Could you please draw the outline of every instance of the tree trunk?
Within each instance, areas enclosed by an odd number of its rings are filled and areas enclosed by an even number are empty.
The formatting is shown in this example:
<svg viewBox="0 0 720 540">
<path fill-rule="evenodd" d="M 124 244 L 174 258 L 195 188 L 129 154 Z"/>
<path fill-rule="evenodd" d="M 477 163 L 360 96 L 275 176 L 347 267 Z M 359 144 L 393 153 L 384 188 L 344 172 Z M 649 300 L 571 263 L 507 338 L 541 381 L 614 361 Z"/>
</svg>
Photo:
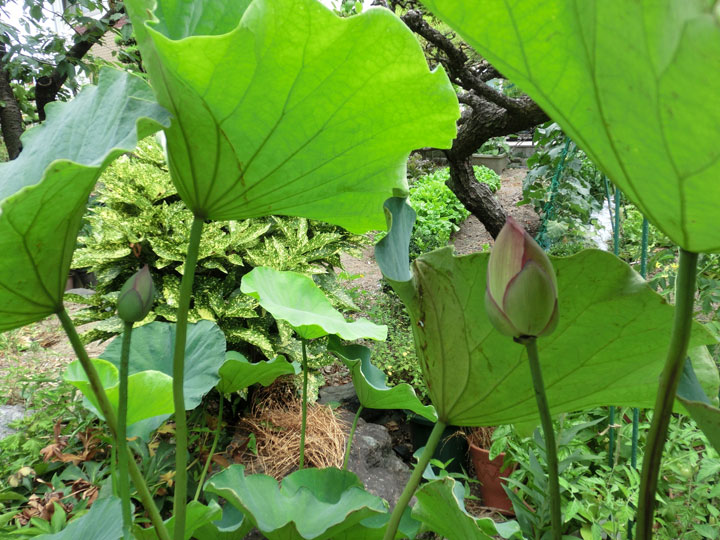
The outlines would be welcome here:
<svg viewBox="0 0 720 540">
<path fill-rule="evenodd" d="M 446 152 L 448 160 L 450 175 L 447 185 L 470 212 L 478 218 L 492 237 L 496 238 L 506 221 L 506 213 L 486 184 L 480 182 L 475 178 L 470 158 L 461 158 L 453 157 L 450 152 Z"/>
<path fill-rule="evenodd" d="M 23 122 L 21 109 L 10 85 L 10 79 L 6 70 L 3 58 L 6 52 L 4 43 L 0 42 L 0 101 L 5 105 L 0 107 L 0 126 L 4 142 L 11 160 L 16 158 L 22 149 L 22 146 L 20 138 L 24 130 L 24 126 Z"/>
<path fill-rule="evenodd" d="M 466 208 L 480 220 L 490 234 L 495 238 L 505 222 L 505 212 L 487 186 L 478 182 L 475 178 L 470 159 L 473 152 L 491 137 L 501 136 L 519 131 L 545 122 L 548 116 L 528 97 L 511 98 L 489 85 L 488 81 L 503 76 L 486 61 L 478 62 L 467 57 L 465 46 L 457 44 L 454 34 L 444 33 L 432 26 L 418 2 L 391 0 L 392 9 L 411 7 L 400 17 L 410 29 L 432 45 L 434 51 L 426 52 L 432 64 L 441 63 L 452 82 L 465 90 L 458 93 L 458 99 L 465 106 L 458 124 L 458 134 L 450 150 L 445 151 L 449 161 L 450 179 L 447 184 Z"/>
</svg>

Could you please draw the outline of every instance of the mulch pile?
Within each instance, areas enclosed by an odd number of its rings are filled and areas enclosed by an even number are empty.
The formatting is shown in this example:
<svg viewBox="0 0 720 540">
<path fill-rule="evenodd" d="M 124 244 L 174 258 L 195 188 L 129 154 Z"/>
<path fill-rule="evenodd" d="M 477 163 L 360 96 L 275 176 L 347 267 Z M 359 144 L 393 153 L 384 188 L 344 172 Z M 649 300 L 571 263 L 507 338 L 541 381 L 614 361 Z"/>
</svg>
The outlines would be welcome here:
<svg viewBox="0 0 720 540">
<path fill-rule="evenodd" d="M 279 480 L 298 468 L 301 426 L 301 404 L 295 394 L 292 383 L 280 380 L 264 390 L 257 400 L 250 415 L 241 418 L 240 430 L 254 434 L 255 444 L 243 445 L 242 455 L 238 456 L 250 473 L 264 473 Z M 335 415 L 330 407 L 317 404 L 308 404 L 305 443 L 305 466 L 321 468 L 328 467 L 342 467 L 345 449 L 347 427 L 343 421 Z"/>
</svg>

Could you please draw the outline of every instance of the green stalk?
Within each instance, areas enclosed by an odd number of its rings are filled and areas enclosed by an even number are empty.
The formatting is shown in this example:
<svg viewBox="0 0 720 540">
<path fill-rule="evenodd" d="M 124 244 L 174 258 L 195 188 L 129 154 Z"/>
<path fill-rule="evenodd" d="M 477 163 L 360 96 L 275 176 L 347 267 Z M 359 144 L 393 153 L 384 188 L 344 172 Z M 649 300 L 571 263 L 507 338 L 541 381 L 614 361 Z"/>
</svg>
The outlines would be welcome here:
<svg viewBox="0 0 720 540">
<path fill-rule="evenodd" d="M 98 374 L 85 349 L 67 311 L 63 308 L 57 315 L 87 376 L 100 408 L 113 437 L 118 441 L 117 421 L 114 412 L 103 387 Z M 142 502 L 161 540 L 171 540 L 167 530 L 145 481 L 134 459 L 129 459 L 128 463 L 130 475 Z"/>
<path fill-rule="evenodd" d="M 363 409 L 363 406 L 361 405 L 355 415 L 349 435 L 344 459 L 343 464 L 343 470 L 347 470 L 347 467 L 353 439 L 355 431 L 357 426 L 358 420 Z"/>
<path fill-rule="evenodd" d="M 187 492 L 188 431 L 184 395 L 184 376 L 185 352 L 187 333 L 188 315 L 203 226 L 204 220 L 195 216 L 192 225 L 183 275 L 181 282 L 177 316 L 173 363 L 173 396 L 176 426 L 175 432 L 176 444 L 176 469 L 174 499 L 174 516 L 175 520 L 174 535 L 175 540 L 184 540 L 186 519 Z"/>
<path fill-rule="evenodd" d="M 621 202 L 622 194 L 616 186 L 614 200 L 615 208 L 613 234 L 613 253 L 619 257 L 620 228 L 621 224 L 620 218 L 621 216 Z M 609 406 L 609 436 L 608 459 L 608 467 L 613 468 L 615 464 L 616 431 L 615 426 L 615 406 Z"/>
<path fill-rule="evenodd" d="M 204 480 L 209 469 L 210 464 L 218 443 L 221 427 L 223 415 L 223 409 L 224 397 L 221 392 L 216 427 L 214 433 L 214 437 L 208 457 L 203 468 L 195 495 L 194 500 L 198 501 L 203 486 Z"/>
<path fill-rule="evenodd" d="M 615 462 L 615 427 L 614 429 L 615 421 L 615 406 L 610 406 L 608 419 L 609 433 L 608 458 L 608 466 L 613 469 Z"/>
<path fill-rule="evenodd" d="M 307 417 L 307 399 L 308 377 L 307 357 L 306 348 L 306 340 L 301 337 L 302 347 L 302 359 L 303 381 L 302 404 L 301 430 L 300 441 L 299 469 L 303 469 L 304 467 L 305 440 Z"/>
<path fill-rule="evenodd" d="M 117 470 L 117 461 L 118 463 L 116 444 L 111 445 L 110 468 L 111 483 L 113 490 L 112 496 L 119 497 L 118 483 Z"/>
<path fill-rule="evenodd" d="M 425 447 L 410 477 L 393 510 L 384 535 L 383 540 L 394 540 L 404 511 L 413 496 L 425 470 L 432 457 L 446 427 L 445 423 L 441 421 L 437 421 L 432 430 Z"/>
<path fill-rule="evenodd" d="M 553 540 L 561 540 L 562 536 L 561 503 L 559 485 L 557 450 L 551 415 L 547 401 L 537 347 L 536 337 L 527 337 L 519 340 L 526 347 L 538 409 L 544 436 L 548 468 L 548 481 L 550 501 L 552 536 Z"/>
<path fill-rule="evenodd" d="M 679 266 L 676 283 L 676 299 L 673 329 L 665 366 L 661 374 L 652 421 L 648 436 L 642 469 L 640 490 L 638 498 L 637 531 L 636 540 L 651 540 L 653 527 L 656 491 L 664 444 L 677 389 L 687 353 L 692 324 L 698 254 L 680 249 Z"/>
<path fill-rule="evenodd" d="M 129 482 L 128 465 L 130 450 L 127 443 L 127 415 L 128 393 L 129 358 L 132 331 L 133 327 L 133 322 L 125 322 L 122 337 L 121 360 L 119 374 L 119 392 L 117 430 L 118 462 L 119 475 L 118 482 L 120 499 L 121 499 L 123 519 L 126 536 L 132 528 L 132 518 Z"/>
</svg>

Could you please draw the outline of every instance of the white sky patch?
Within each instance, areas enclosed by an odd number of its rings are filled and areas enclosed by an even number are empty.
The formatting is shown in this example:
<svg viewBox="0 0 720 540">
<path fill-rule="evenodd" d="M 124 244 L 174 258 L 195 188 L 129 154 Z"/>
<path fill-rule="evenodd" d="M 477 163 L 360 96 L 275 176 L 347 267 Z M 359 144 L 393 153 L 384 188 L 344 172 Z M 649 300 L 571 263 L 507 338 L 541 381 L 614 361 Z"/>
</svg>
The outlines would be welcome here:
<svg viewBox="0 0 720 540">
<path fill-rule="evenodd" d="M 24 0 L 9 0 L 0 10 L 0 21 L 11 25 L 19 30 L 21 36 L 27 33 L 25 27 L 20 23 L 24 14 L 23 8 Z M 48 18 L 43 24 L 46 29 L 51 29 L 58 33 L 69 37 L 72 33 L 72 31 L 59 16 L 54 16 L 46 10 Z M 62 9 L 62 4 L 60 0 L 45 0 L 45 4 L 54 12 L 59 13 Z M 342 0 L 316 0 L 331 8 L 335 8 L 339 6 Z M 372 0 L 363 0 L 364 9 L 370 7 Z M 35 33 L 35 29 L 30 26 L 30 34 Z"/>
<path fill-rule="evenodd" d="M 340 5 L 341 1 L 342 0 L 319 0 L 320 2 L 321 3 L 329 7 L 334 8 Z M 365 8 L 370 7 L 372 0 L 363 0 L 364 9 Z"/>
<path fill-rule="evenodd" d="M 19 31 L 21 39 L 24 35 L 37 33 L 39 30 L 31 25 L 29 27 L 29 33 L 21 21 L 24 15 L 30 16 L 23 9 L 23 0 L 9 0 L 0 10 L 0 21 L 11 25 Z M 62 5 L 60 0 L 45 0 L 46 7 L 45 14 L 49 19 L 39 24 L 46 30 L 51 30 L 58 34 L 68 37 L 72 36 L 72 29 L 64 22 L 60 16 L 53 15 L 50 11 L 58 13 L 62 10 Z"/>
</svg>

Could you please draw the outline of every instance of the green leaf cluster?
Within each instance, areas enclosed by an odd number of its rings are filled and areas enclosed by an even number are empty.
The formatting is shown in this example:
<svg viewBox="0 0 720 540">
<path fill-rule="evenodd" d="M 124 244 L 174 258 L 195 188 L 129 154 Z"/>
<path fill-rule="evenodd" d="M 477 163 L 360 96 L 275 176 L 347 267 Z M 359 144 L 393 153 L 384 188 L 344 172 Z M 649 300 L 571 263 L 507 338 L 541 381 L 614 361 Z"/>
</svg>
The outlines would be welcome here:
<svg viewBox="0 0 720 540">
<path fill-rule="evenodd" d="M 531 204 L 535 210 L 545 221 L 544 234 L 550 244 L 550 253 L 559 256 L 572 255 L 568 251 L 568 245 L 576 246 L 576 251 L 585 247 L 596 247 L 588 243 L 587 238 L 590 232 L 591 214 L 603 208 L 604 192 L 602 180 L 598 170 L 586 154 L 571 141 L 565 158 L 563 158 L 566 136 L 558 124 L 553 122 L 548 122 L 535 130 L 533 141 L 536 146 L 536 151 L 527 161 L 529 170 L 523 182 L 523 200 L 520 204 Z M 556 186 L 552 181 L 558 173 Z"/>
<path fill-rule="evenodd" d="M 479 154 L 486 155 L 499 156 L 505 154 L 509 154 L 510 152 L 509 146 L 506 142 L 504 137 L 494 137 L 489 139 L 482 145 L 478 151 Z"/>
<path fill-rule="evenodd" d="M 414 258 L 427 251 L 446 246 L 453 234 L 470 214 L 456 196 L 445 183 L 449 178 L 449 169 L 443 168 L 418 178 L 411 187 L 409 201 L 412 207 L 416 210 L 418 217 L 411 239 L 411 256 Z"/>
<path fill-rule="evenodd" d="M 157 286 L 157 296 L 152 310 L 143 322 L 162 320 L 174 322 L 177 317 L 177 304 L 192 215 L 178 196 L 170 178 L 161 146 L 152 137 L 141 142 L 136 152 L 118 159 L 104 173 L 97 187 L 73 261 L 73 268 L 85 268 L 97 277 L 96 294 L 88 299 L 75 298 L 91 305 L 77 316 L 77 322 L 102 321 L 84 335 L 84 340 L 106 339 L 122 331 L 122 322 L 115 315 L 117 292 L 124 282 L 141 264 L 148 264 Z M 337 227 L 300 218 L 268 217 L 226 222 L 212 222 L 205 225 L 194 289 L 194 300 L 189 313 L 189 321 L 194 322 L 205 319 L 217 322 L 225 333 L 230 344 L 237 346 L 244 342 L 254 345 L 267 357 L 273 357 L 286 340 L 263 313 L 255 300 L 241 293 L 239 288 L 242 276 L 256 266 L 316 274 L 321 285 L 332 293 L 329 297 L 344 307 L 352 307 L 352 302 L 338 291 L 332 269 L 340 265 L 339 252 L 356 249 L 358 238 Z"/>
</svg>

